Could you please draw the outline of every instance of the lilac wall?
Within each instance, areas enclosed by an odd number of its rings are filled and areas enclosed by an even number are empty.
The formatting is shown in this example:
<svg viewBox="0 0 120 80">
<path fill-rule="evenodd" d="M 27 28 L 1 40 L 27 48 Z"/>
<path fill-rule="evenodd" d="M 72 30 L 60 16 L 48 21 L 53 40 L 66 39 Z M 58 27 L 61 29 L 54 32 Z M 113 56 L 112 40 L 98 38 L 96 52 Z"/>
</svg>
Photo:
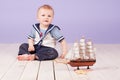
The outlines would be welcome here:
<svg viewBox="0 0 120 80">
<path fill-rule="evenodd" d="M 68 42 L 73 42 L 77 39 L 80 39 L 82 35 L 86 36 L 87 38 L 91 38 L 94 42 L 95 43 L 120 43 L 120 4 L 120 0 L 58 0 L 60 1 L 56 0 L 0 0 L 0 43 L 16 43 L 18 42 L 22 43 L 23 42 L 27 42 L 27 40 L 26 36 L 30 29 L 32 24 L 37 22 L 36 19 L 36 11 L 39 6 L 44 4 L 48 4 L 52 5 L 55 10 L 55 17 L 53 23 L 58 25 L 62 28 L 63 32 L 64 36 L 65 35 Z"/>
</svg>

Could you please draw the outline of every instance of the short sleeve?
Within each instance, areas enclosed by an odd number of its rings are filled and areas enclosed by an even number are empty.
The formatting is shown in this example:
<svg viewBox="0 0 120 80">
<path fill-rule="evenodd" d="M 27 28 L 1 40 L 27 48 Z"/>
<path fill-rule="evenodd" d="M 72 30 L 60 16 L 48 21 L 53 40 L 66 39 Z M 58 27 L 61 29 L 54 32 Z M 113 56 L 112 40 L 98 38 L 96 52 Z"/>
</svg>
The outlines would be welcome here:
<svg viewBox="0 0 120 80">
<path fill-rule="evenodd" d="M 32 28 L 28 35 L 28 38 L 33 38 L 34 40 L 35 36 L 35 32 L 33 28 Z"/>
<path fill-rule="evenodd" d="M 63 40 L 64 38 L 62 34 L 60 29 L 57 27 L 55 27 L 51 32 L 52 37 L 54 38 L 59 42 Z"/>
</svg>

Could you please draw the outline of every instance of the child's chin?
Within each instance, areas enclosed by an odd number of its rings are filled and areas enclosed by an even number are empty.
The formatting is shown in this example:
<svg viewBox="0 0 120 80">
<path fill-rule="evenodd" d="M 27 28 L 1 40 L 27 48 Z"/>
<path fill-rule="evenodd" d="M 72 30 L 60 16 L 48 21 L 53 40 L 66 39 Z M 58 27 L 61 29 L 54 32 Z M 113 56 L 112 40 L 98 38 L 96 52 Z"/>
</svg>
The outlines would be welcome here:
<svg viewBox="0 0 120 80">
<path fill-rule="evenodd" d="M 49 26 L 49 23 L 46 23 L 43 25 L 48 26 Z"/>
</svg>

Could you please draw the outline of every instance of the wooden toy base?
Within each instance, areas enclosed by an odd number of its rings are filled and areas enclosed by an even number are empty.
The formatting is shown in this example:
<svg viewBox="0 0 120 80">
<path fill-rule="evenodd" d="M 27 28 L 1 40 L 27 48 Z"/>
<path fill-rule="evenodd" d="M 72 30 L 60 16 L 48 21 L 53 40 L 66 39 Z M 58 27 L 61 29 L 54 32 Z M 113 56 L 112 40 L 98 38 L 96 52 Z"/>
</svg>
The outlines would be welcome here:
<svg viewBox="0 0 120 80">
<path fill-rule="evenodd" d="M 69 60 L 71 61 L 67 64 L 69 64 L 73 67 L 77 67 L 77 70 L 79 70 L 79 67 L 82 66 L 87 66 L 87 69 L 90 69 L 89 66 L 93 66 L 93 64 L 97 61 L 95 60 Z"/>
</svg>

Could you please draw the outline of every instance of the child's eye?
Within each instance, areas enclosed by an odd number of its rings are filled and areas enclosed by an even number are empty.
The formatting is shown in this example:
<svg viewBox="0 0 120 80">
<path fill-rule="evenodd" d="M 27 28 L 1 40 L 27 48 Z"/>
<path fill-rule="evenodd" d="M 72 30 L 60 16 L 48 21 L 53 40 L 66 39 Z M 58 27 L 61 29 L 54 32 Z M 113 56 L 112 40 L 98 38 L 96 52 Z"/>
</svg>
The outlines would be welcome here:
<svg viewBox="0 0 120 80">
<path fill-rule="evenodd" d="M 51 17 L 51 15 L 48 15 L 48 17 Z"/>
<path fill-rule="evenodd" d="M 46 16 L 44 14 L 41 16 Z"/>
</svg>

